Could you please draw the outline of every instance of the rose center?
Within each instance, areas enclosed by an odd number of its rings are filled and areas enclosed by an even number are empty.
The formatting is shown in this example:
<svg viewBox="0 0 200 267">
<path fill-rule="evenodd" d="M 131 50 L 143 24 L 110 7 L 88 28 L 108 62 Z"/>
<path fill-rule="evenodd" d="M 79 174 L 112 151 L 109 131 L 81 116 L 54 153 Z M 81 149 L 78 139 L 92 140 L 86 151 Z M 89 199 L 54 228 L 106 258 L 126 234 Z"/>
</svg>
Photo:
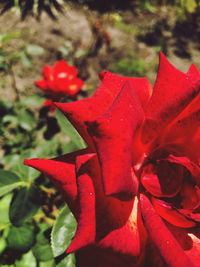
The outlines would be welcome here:
<svg viewBox="0 0 200 267">
<path fill-rule="evenodd" d="M 178 164 L 168 162 L 167 160 L 156 160 L 155 162 L 149 163 L 143 167 L 141 175 L 141 182 L 145 189 L 154 196 L 159 197 L 171 197 L 169 198 L 176 196 L 181 189 L 182 185 L 184 171 L 184 167 Z"/>
</svg>

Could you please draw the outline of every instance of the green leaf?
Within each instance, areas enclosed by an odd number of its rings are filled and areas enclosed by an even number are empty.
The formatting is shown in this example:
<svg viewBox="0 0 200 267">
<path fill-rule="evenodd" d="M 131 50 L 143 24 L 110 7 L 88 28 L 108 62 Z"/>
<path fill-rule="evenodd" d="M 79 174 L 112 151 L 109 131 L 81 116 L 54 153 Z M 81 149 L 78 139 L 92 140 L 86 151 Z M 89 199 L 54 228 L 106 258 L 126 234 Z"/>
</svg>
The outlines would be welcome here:
<svg viewBox="0 0 200 267">
<path fill-rule="evenodd" d="M 27 131 L 31 131 L 35 125 L 35 120 L 33 115 L 30 111 L 23 109 L 21 111 L 20 109 L 20 113 L 19 111 L 17 118 L 18 117 L 19 124 L 23 129 Z"/>
<path fill-rule="evenodd" d="M 29 55 L 28 56 L 26 52 L 22 50 L 23 51 L 21 51 L 18 53 L 19 57 L 21 60 L 24 66 L 29 67 L 33 66 L 32 65 L 32 60 Z"/>
<path fill-rule="evenodd" d="M 16 38 L 18 36 L 17 33 L 11 33 L 7 34 L 0 34 L 0 41 L 3 42 L 7 42 L 13 39 L 14 38 Z"/>
<path fill-rule="evenodd" d="M 33 185 L 29 188 L 22 187 L 13 197 L 10 207 L 9 213 L 10 221 L 14 224 L 12 225 L 18 226 L 22 225 L 24 221 L 30 218 L 36 213 L 38 209 L 41 205 L 41 199 L 40 195 L 38 191 L 38 188 Z"/>
<path fill-rule="evenodd" d="M 27 149 L 22 152 L 17 162 L 16 163 L 14 170 L 20 177 L 22 179 L 25 181 L 33 181 L 38 177 L 40 176 L 40 172 L 36 170 L 33 168 L 27 166 L 23 164 L 24 160 L 25 159 L 36 158 L 37 156 L 37 155 L 33 149 Z"/>
<path fill-rule="evenodd" d="M 12 107 L 12 104 L 8 101 L 0 100 L 0 110 L 7 111 Z"/>
<path fill-rule="evenodd" d="M 40 262 L 39 265 L 39 267 L 55 267 L 54 259 L 49 261 L 44 262 Z"/>
<path fill-rule="evenodd" d="M 5 228 L 6 225 L 9 225 L 10 222 L 9 217 L 9 209 L 12 197 L 12 194 L 8 194 L 10 195 L 7 195 L 0 199 L 0 230 L 4 228 Z"/>
<path fill-rule="evenodd" d="M 182 3 L 183 8 L 185 8 L 187 12 L 192 13 L 194 12 L 197 7 L 197 2 L 194 0 L 185 0 L 183 4 Z"/>
<path fill-rule="evenodd" d="M 52 259 L 53 259 L 52 249 L 51 248 L 48 240 L 44 235 L 44 234 L 40 232 L 37 236 L 36 239 L 36 243 L 32 249 L 33 253 L 37 260 L 42 261 L 48 261 Z"/>
<path fill-rule="evenodd" d="M 54 256 L 55 257 L 56 257 L 62 254 L 67 248 L 71 242 L 76 230 L 76 226 L 77 224 L 75 219 L 67 206 L 63 208 L 58 217 L 56 221 L 52 230 L 51 237 L 51 244 Z"/>
<path fill-rule="evenodd" d="M 20 186 L 22 183 L 18 176 L 10 171 L 0 170 L 0 196 L 2 196 L 6 194 L 16 188 Z"/>
<path fill-rule="evenodd" d="M 2 121 L 4 124 L 7 123 L 12 124 L 10 125 L 16 126 L 18 124 L 18 120 L 16 116 L 7 114 L 7 115 L 4 116 L 2 120 Z"/>
<path fill-rule="evenodd" d="M 2 159 L 2 164 L 5 165 L 6 165 L 7 169 L 12 170 L 10 171 L 14 171 L 15 167 L 14 167 L 20 156 L 17 154 L 7 154 L 9 155 L 5 155 Z"/>
<path fill-rule="evenodd" d="M 40 46 L 36 45 L 28 45 L 26 48 L 26 52 L 30 55 L 40 55 L 44 53 L 44 49 Z"/>
<path fill-rule="evenodd" d="M 62 150 L 62 153 L 65 154 L 70 153 L 76 150 L 77 149 L 76 145 L 72 142 L 71 141 L 68 143 L 62 143 L 62 148 L 61 146 Z"/>
<path fill-rule="evenodd" d="M 37 267 L 37 263 L 35 257 L 34 257 L 32 252 L 30 250 L 29 252 L 23 255 L 21 259 L 16 261 L 15 264 L 16 267 Z"/>
<path fill-rule="evenodd" d="M 74 254 L 70 254 L 64 258 L 60 263 L 55 266 L 57 267 L 76 267 L 75 255 Z"/>
<path fill-rule="evenodd" d="M 81 149 L 86 147 L 86 145 L 84 141 L 75 129 L 62 113 L 57 109 L 56 110 L 56 117 L 58 121 L 58 123 L 64 133 L 68 135 L 73 143 L 77 146 L 78 149 Z"/>
<path fill-rule="evenodd" d="M 2 254 L 2 253 L 6 248 L 7 247 L 7 243 L 5 239 L 6 238 L 0 237 L 0 254 Z"/>
<path fill-rule="evenodd" d="M 33 245 L 35 241 L 34 228 L 32 225 L 24 225 L 20 227 L 15 227 L 13 226 L 11 227 L 7 238 L 8 246 L 10 248 L 17 250 L 24 251 L 28 251 Z"/>
<path fill-rule="evenodd" d="M 54 138 L 50 140 L 45 140 L 45 143 L 38 145 L 38 148 L 37 146 L 36 150 L 38 157 L 45 157 L 52 158 L 58 156 L 58 149 L 60 146 L 60 142 L 59 138 Z"/>
<path fill-rule="evenodd" d="M 43 97 L 39 95 L 34 94 L 36 95 L 31 95 L 26 97 L 21 100 L 22 104 L 26 105 L 27 106 L 38 107 L 38 108 L 42 106 L 43 103 L 46 98 Z"/>
</svg>

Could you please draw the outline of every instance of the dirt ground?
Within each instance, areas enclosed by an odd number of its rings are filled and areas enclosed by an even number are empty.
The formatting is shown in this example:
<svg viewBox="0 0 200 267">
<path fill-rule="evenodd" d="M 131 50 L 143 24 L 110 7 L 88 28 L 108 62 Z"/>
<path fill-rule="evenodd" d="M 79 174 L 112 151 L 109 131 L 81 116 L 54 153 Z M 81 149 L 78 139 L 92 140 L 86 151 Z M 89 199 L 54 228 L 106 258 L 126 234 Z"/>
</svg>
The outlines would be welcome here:
<svg viewBox="0 0 200 267">
<path fill-rule="evenodd" d="M 32 56 L 32 67 L 25 67 L 21 61 L 17 61 L 12 67 L 12 72 L 0 72 L 0 98 L 14 101 L 16 97 L 16 87 L 21 96 L 30 94 L 38 90 L 33 84 L 34 81 L 40 79 L 43 65 L 46 64 L 53 65 L 57 60 L 61 58 L 60 48 L 70 44 L 71 54 L 73 59 L 73 63 L 78 67 L 80 77 L 85 81 L 84 90 L 92 90 L 88 92 L 92 92 L 99 86 L 98 73 L 103 70 L 111 68 L 112 64 L 123 58 L 127 58 L 132 53 L 143 60 L 147 78 L 152 82 L 155 81 L 159 50 L 163 50 L 171 62 L 178 68 L 183 71 L 187 71 L 191 63 L 195 63 L 200 69 L 200 49 L 198 41 L 199 31 L 196 26 L 192 28 L 187 25 L 180 26 L 177 22 L 174 14 L 173 9 L 162 7 L 154 13 L 143 13 L 135 14 L 131 10 L 120 11 L 116 14 L 107 14 L 101 15 L 96 11 L 91 11 L 86 8 L 73 5 L 66 5 L 63 14 L 59 14 L 56 21 L 52 20 L 44 13 L 39 21 L 30 16 L 23 21 L 20 20 L 20 14 L 15 10 L 9 11 L 0 17 L 0 34 L 16 33 L 17 37 L 8 42 L 6 49 L 11 53 L 19 52 L 24 47 L 28 45 L 38 45 L 44 49 L 44 53 L 40 55 L 36 55 Z M 121 23 L 115 23 L 117 14 Z M 90 51 L 89 55 L 84 51 Z"/>
</svg>

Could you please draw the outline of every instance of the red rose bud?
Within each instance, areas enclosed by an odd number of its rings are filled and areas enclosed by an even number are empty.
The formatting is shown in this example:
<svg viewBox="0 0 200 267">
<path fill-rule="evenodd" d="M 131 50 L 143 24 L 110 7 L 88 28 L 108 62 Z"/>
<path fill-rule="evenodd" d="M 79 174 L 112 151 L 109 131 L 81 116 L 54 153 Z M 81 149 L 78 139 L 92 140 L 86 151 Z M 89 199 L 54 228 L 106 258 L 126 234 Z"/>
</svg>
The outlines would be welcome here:
<svg viewBox="0 0 200 267">
<path fill-rule="evenodd" d="M 84 267 L 112 267 L 143 267 L 152 266 L 187 267 L 191 266 L 198 267 L 200 259 L 200 92 L 200 73 L 193 64 L 187 73 L 183 73 L 170 64 L 161 52 L 158 73 L 154 87 L 150 84 L 146 78 L 137 78 L 121 77 L 106 71 L 102 72 L 99 76 L 102 83 L 92 97 L 75 102 L 55 104 L 65 115 L 87 143 L 89 148 L 58 157 L 52 160 L 38 159 L 26 160 L 25 164 L 33 167 L 44 173 L 61 193 L 68 204 L 78 223 L 76 234 L 66 253 L 77 252 L 77 266 Z M 51 68 L 47 66 L 44 69 L 44 78 L 47 82 L 39 81 L 40 87 L 47 91 L 50 85 L 55 88 L 55 78 Z M 66 79 L 64 71 L 57 71 L 58 79 Z M 72 76 L 77 74 L 75 68 L 69 66 Z M 54 68 L 59 69 L 57 64 Z M 67 64 L 62 61 L 62 65 Z"/>
<path fill-rule="evenodd" d="M 73 98 L 80 90 L 83 85 L 83 81 L 79 78 L 77 77 L 77 73 L 78 73 L 77 69 L 73 66 L 68 65 L 68 63 L 63 60 L 59 60 L 53 67 L 46 65 L 43 68 L 43 79 L 36 81 L 35 80 L 35 85 L 44 91 L 45 95 L 49 97 L 51 100 L 56 101 L 64 97 L 69 97 Z M 46 101 L 45 100 L 44 105 L 45 106 L 49 106 L 49 107 L 51 111 L 52 110 L 56 108 L 51 104 L 48 105 Z"/>
</svg>

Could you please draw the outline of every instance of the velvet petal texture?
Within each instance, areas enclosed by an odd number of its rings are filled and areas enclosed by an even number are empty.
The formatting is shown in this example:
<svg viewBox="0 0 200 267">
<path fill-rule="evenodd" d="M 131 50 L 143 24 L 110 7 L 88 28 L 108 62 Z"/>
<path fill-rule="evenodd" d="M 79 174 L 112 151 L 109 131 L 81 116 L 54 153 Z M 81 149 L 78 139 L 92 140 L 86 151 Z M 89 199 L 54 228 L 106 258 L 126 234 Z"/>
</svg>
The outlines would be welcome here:
<svg viewBox="0 0 200 267">
<path fill-rule="evenodd" d="M 191 68 L 189 73 L 187 74 L 184 73 L 175 68 L 166 58 L 163 53 L 160 53 L 159 66 L 158 72 L 155 84 L 153 89 L 153 93 L 148 105 L 147 110 L 147 115 L 151 115 L 154 112 L 158 110 L 167 102 L 171 99 L 176 99 L 176 96 L 182 91 L 190 87 L 193 83 L 199 79 L 200 79 L 200 75 L 196 74 L 196 70 L 195 72 L 194 67 Z"/>
<path fill-rule="evenodd" d="M 108 111 L 94 121 L 87 122 L 89 132 L 94 142 L 100 162 L 105 193 L 107 195 L 123 195 L 127 197 L 130 195 L 137 195 L 138 183 L 136 176 L 132 172 L 132 145 L 135 133 L 143 120 L 143 112 L 136 94 L 131 85 L 127 82 Z"/>
<path fill-rule="evenodd" d="M 80 212 L 78 218 L 78 225 L 76 234 L 67 252 L 71 252 L 87 245 L 94 245 L 100 249 L 110 250 L 121 255 L 127 255 L 128 257 L 132 257 L 132 261 L 136 263 L 140 259 L 142 250 L 145 244 L 146 238 L 145 231 L 140 217 L 140 213 L 138 213 L 138 199 L 127 201 L 125 202 L 112 197 L 106 197 L 104 193 L 103 188 L 100 169 L 98 160 L 95 154 L 86 154 L 77 157 L 76 165 L 78 192 L 78 196 L 80 208 Z"/>
<path fill-rule="evenodd" d="M 160 253 L 169 267 L 175 267 L 179 266 L 186 267 L 194 267 L 193 263 L 190 260 L 184 252 L 183 250 L 175 238 L 170 231 L 169 231 L 164 223 L 154 209 L 147 197 L 143 195 L 142 194 L 140 198 L 141 202 L 141 211 L 145 226 L 152 240 L 156 246 L 159 250 Z"/>
<path fill-rule="evenodd" d="M 155 111 L 148 117 L 146 119 L 145 123 L 143 127 L 143 139 L 145 143 L 149 141 L 153 138 L 157 137 L 158 134 L 166 128 L 166 126 L 176 118 L 177 118 L 180 113 L 199 95 L 200 91 L 200 81 L 196 82 L 190 86 L 185 88 L 180 92 L 177 93 L 176 97 L 172 98 L 171 98 L 167 101 L 159 108 Z"/>
<path fill-rule="evenodd" d="M 172 225 L 168 223 L 166 223 L 167 226 L 170 231 L 176 239 L 184 251 L 184 253 L 188 256 L 195 267 L 197 267 L 199 266 L 200 256 L 200 234 L 199 229 L 183 229 Z"/>
<path fill-rule="evenodd" d="M 89 146 L 93 148 L 93 143 L 88 133 L 86 128 L 85 121 L 92 121 L 109 109 L 115 99 L 121 90 L 125 82 L 129 81 L 139 98 L 144 109 L 148 102 L 152 92 L 152 85 L 144 78 L 133 78 L 121 77 L 113 74 L 109 72 L 105 72 L 102 76 L 102 83 L 93 96 L 87 99 L 84 99 L 79 101 L 66 104 L 56 103 L 57 107 L 64 113 L 73 125 L 81 135 Z"/>
<path fill-rule="evenodd" d="M 197 226 L 195 225 L 197 224 L 193 221 L 189 220 L 182 214 L 181 214 L 176 210 L 168 203 L 162 200 L 158 199 L 152 197 L 151 199 L 154 207 L 157 213 L 163 218 L 167 221 L 176 226 L 183 228 L 189 228 Z"/>
<path fill-rule="evenodd" d="M 80 156 L 76 158 L 76 168 L 77 180 L 78 194 L 78 198 L 80 210 L 78 217 L 78 224 L 75 236 L 66 252 L 69 253 L 73 252 L 83 247 L 95 242 L 96 229 L 95 198 L 95 192 L 92 179 L 88 174 L 88 171 L 84 171 L 84 164 L 94 155 L 86 154 L 87 155 Z"/>
</svg>

